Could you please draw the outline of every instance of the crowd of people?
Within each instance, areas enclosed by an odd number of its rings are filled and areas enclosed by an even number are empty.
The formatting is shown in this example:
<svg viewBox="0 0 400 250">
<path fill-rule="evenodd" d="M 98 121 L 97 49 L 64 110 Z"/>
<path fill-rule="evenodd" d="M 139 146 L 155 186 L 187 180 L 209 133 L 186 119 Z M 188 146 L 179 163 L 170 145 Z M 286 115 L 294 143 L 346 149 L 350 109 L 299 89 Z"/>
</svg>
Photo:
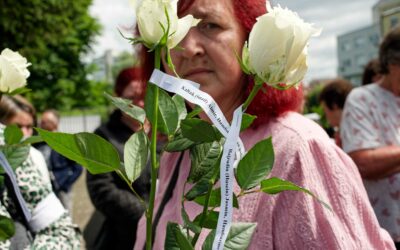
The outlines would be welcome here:
<svg viewBox="0 0 400 250">
<path fill-rule="evenodd" d="M 335 78 L 327 82 L 318 98 L 328 123 L 335 131 L 331 139 L 322 127 L 299 112 L 304 104 L 303 86 L 283 91 L 268 87 L 257 95 L 246 112 L 257 117 L 249 129 L 241 132 L 240 137 L 247 151 L 260 140 L 271 136 L 275 154 L 275 164 L 269 176 L 279 177 L 309 189 L 331 206 L 331 211 L 322 206 L 317 200 L 298 192 L 286 192 L 273 196 L 262 193 L 253 193 L 239 198 L 239 209 L 234 210 L 233 221 L 256 222 L 257 226 L 248 249 L 400 249 L 400 26 L 387 34 L 381 44 L 378 57 L 367 64 L 359 88 L 345 79 Z M 189 14 L 201 19 L 200 23 L 191 29 L 179 45 L 181 49 L 172 50 L 170 55 L 175 66 L 173 71 L 164 60 L 163 69 L 170 75 L 177 74 L 200 84 L 200 89 L 212 96 L 228 120 L 232 119 L 234 110 L 245 100 L 254 84 L 254 80 L 243 73 L 234 51 L 241 51 L 258 16 L 266 12 L 265 0 L 191 0 L 178 2 L 178 13 L 182 16 Z M 71 187 L 82 173 L 82 167 L 59 154 L 44 143 L 39 143 L 30 148 L 29 157 L 15 172 L 19 187 L 27 206 L 35 217 L 42 214 L 34 208 L 43 207 L 53 216 L 41 220 L 40 226 L 33 226 L 23 219 L 10 185 L 1 193 L 0 214 L 14 218 L 18 231 L 10 241 L 0 242 L 0 248 L 22 249 L 29 246 L 33 249 L 80 249 L 81 233 L 71 219 Z M 150 190 L 150 162 L 140 176 L 129 188 L 116 172 L 94 175 L 86 172 L 86 182 L 89 195 L 95 209 L 83 233 L 86 249 L 143 249 L 145 242 L 145 221 L 143 215 L 145 207 L 131 191 L 131 187 L 147 202 Z M 153 249 L 164 249 L 167 223 L 172 221 L 182 224 L 182 194 L 191 188 L 185 183 L 190 171 L 190 154 L 186 151 L 177 153 L 164 153 L 161 158 L 155 206 L 156 217 Z M 124 69 L 117 76 L 114 87 L 115 96 L 131 100 L 133 104 L 143 108 L 146 84 L 153 69 L 154 54 L 141 53 L 141 65 Z M 4 141 L 4 125 L 15 124 L 23 131 L 24 137 L 32 136 L 37 125 L 36 110 L 23 96 L 3 96 L 0 103 L 0 140 Z M 122 160 L 125 142 L 140 128 L 149 133 L 150 127 L 147 121 L 143 126 L 116 108 L 94 132 L 113 144 Z M 58 131 L 60 116 L 56 110 L 49 109 L 42 112 L 39 127 L 51 131 Z M 187 214 L 192 220 L 203 208 L 192 201 L 183 201 Z M 206 240 L 206 231 L 199 236 L 199 245 Z M 199 118 L 209 121 L 204 113 L 200 113 Z M 239 186 L 234 182 L 234 192 L 240 191 Z M 193 108 L 193 104 L 187 103 L 189 109 Z"/>
</svg>

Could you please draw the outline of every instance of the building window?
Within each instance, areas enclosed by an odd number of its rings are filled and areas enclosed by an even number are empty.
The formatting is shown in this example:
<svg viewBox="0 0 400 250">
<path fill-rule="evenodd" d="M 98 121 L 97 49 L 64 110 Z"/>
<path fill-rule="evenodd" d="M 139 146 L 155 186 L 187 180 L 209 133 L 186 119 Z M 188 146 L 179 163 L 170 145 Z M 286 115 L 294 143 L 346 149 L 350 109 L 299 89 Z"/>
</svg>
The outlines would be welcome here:
<svg viewBox="0 0 400 250">
<path fill-rule="evenodd" d="M 369 39 L 372 44 L 376 46 L 380 45 L 379 44 L 379 36 L 376 34 L 374 34 L 370 36 Z"/>
<path fill-rule="evenodd" d="M 356 58 L 356 62 L 357 66 L 364 67 L 368 61 L 368 59 L 366 55 L 358 55 Z"/>
<path fill-rule="evenodd" d="M 347 51 L 351 50 L 351 44 L 349 43 L 343 43 L 342 45 L 342 49 L 343 51 Z"/>
<path fill-rule="evenodd" d="M 394 17 L 391 17 L 390 22 L 390 28 L 391 28 L 395 27 L 398 23 L 398 18 L 396 16 L 392 16 Z"/>
<path fill-rule="evenodd" d="M 352 66 L 351 65 L 351 60 L 349 59 L 347 59 L 343 61 L 342 64 L 344 68 Z"/>
<path fill-rule="evenodd" d="M 357 37 L 355 41 L 356 47 L 360 47 L 364 45 L 366 43 L 366 39 L 363 37 Z"/>
</svg>

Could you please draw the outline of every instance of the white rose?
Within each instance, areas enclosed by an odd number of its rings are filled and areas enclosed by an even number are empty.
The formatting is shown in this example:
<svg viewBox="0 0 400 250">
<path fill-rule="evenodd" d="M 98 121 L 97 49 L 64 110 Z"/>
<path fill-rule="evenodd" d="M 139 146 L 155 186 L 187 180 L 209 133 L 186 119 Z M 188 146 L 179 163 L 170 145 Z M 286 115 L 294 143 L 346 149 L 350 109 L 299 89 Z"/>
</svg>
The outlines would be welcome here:
<svg viewBox="0 0 400 250">
<path fill-rule="evenodd" d="M 191 14 L 179 19 L 177 15 L 177 0 L 147 0 L 135 1 L 133 0 L 133 5 L 136 10 L 136 14 L 137 22 L 141 38 L 143 39 L 147 47 L 151 48 L 155 45 L 165 45 L 170 49 L 174 48 L 186 35 L 191 27 L 196 25 L 200 21 L 194 18 Z M 161 39 L 166 35 L 166 41 Z"/>
<path fill-rule="evenodd" d="M 267 6 L 269 12 L 257 18 L 257 20 L 249 36 L 249 42 L 243 47 L 242 59 L 245 69 L 256 76 L 256 80 L 278 88 L 286 88 L 298 84 L 304 77 L 307 71 L 307 47 L 308 41 L 311 36 L 319 35 L 320 30 L 313 28 L 311 24 L 305 22 L 295 13 L 286 8 L 284 9 L 279 6 L 272 8 Z"/>
<path fill-rule="evenodd" d="M 30 73 L 26 68 L 31 64 L 28 63 L 26 58 L 22 57 L 18 52 L 15 52 L 9 49 L 4 49 L 0 55 L 0 92 L 6 93 L 11 92 L 14 90 L 25 86 L 27 82 L 27 78 L 29 77 Z"/>
</svg>

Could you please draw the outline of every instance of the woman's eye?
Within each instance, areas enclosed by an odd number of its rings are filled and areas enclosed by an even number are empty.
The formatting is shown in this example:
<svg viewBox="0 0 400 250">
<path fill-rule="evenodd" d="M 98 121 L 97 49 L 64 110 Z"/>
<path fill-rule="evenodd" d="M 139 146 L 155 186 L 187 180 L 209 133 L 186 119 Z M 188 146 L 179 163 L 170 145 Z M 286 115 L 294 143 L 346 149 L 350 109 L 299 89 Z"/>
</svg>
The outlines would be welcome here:
<svg viewBox="0 0 400 250">
<path fill-rule="evenodd" d="M 201 27 L 202 29 L 207 30 L 211 30 L 220 28 L 220 26 L 218 24 L 209 22 L 208 23 L 204 23 Z"/>
</svg>

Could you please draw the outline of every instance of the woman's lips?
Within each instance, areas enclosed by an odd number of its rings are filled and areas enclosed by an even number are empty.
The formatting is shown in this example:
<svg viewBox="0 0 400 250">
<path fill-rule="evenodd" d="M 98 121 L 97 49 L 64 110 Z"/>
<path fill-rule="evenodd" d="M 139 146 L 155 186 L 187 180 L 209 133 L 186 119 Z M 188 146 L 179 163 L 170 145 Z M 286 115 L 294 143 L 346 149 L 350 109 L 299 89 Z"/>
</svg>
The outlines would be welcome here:
<svg viewBox="0 0 400 250">
<path fill-rule="evenodd" d="M 191 78 L 202 75 L 203 74 L 207 74 L 212 72 L 211 70 L 207 69 L 195 69 L 188 71 L 185 75 L 184 73 L 184 78 Z"/>
</svg>

